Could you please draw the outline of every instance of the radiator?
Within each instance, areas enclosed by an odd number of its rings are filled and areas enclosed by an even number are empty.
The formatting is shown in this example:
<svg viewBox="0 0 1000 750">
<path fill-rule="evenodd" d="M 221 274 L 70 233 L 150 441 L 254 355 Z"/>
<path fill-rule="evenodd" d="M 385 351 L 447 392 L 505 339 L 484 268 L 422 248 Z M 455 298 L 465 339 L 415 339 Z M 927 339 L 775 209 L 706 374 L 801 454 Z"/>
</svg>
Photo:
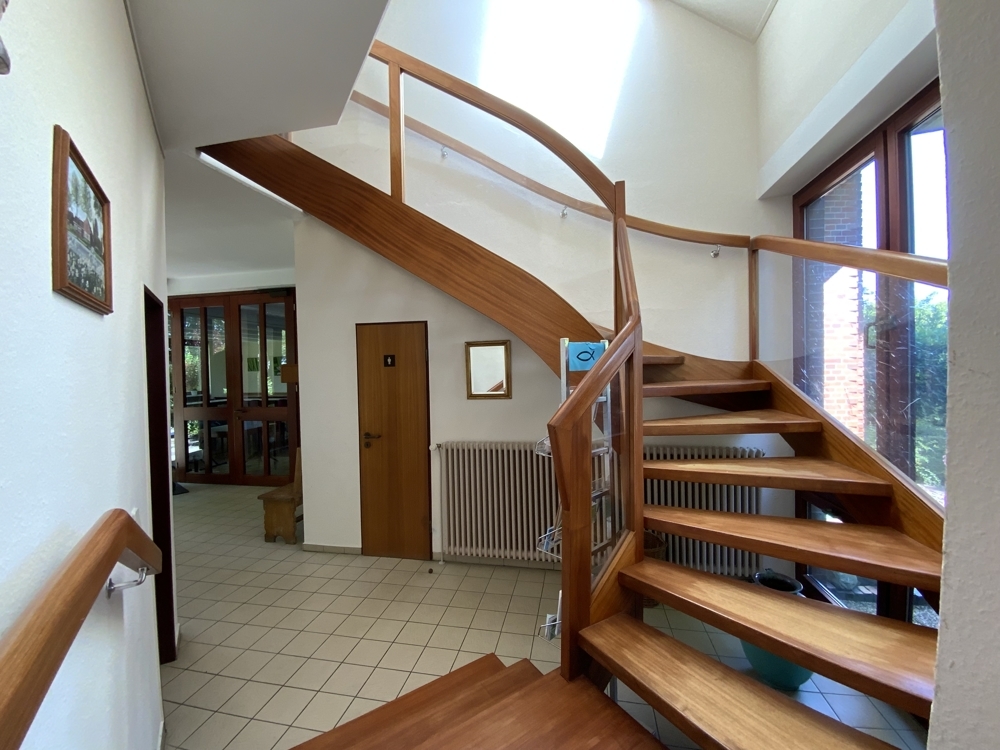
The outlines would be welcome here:
<svg viewBox="0 0 1000 750">
<path fill-rule="evenodd" d="M 551 458 L 536 456 L 534 442 L 448 442 L 440 445 L 441 461 L 442 537 L 444 555 L 552 562 L 552 557 L 536 549 L 537 540 L 553 524 L 559 504 Z M 759 490 L 755 488 L 646 480 L 646 502 L 658 505 L 750 513 L 758 513 Z M 759 568 L 759 556 L 755 554 L 667 535 L 665 557 L 667 561 L 711 572 L 737 576 L 750 576 Z M 757 458 L 764 454 L 756 448 L 645 446 L 644 455 L 648 459 L 691 458 Z"/>
<path fill-rule="evenodd" d="M 709 484 L 647 479 L 645 483 L 645 500 L 647 504 L 703 510 L 738 512 L 750 514 L 758 514 L 760 490 L 753 487 Z M 666 540 L 665 559 L 669 562 L 717 574 L 742 577 L 751 576 L 759 570 L 760 558 L 758 554 L 672 535 L 659 535 Z M 719 458 L 763 458 L 763 451 L 756 449 L 711 446 L 687 447 L 660 445 L 645 445 L 644 458 L 652 460 Z"/>
<path fill-rule="evenodd" d="M 536 541 L 552 524 L 559 504 L 551 459 L 535 455 L 535 442 L 450 442 L 441 444 L 441 468 L 443 551 L 445 555 L 551 562 L 551 557 L 536 550 Z"/>
</svg>

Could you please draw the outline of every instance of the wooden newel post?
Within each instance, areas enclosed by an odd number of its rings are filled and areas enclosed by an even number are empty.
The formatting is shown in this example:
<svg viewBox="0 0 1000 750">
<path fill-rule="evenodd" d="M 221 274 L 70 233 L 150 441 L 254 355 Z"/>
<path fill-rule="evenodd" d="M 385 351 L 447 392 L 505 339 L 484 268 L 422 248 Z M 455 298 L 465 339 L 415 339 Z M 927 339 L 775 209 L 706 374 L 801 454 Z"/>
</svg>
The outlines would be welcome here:
<svg viewBox="0 0 1000 750">
<path fill-rule="evenodd" d="M 398 63 L 392 62 L 388 63 L 389 76 L 389 108 L 390 164 L 390 194 L 393 199 L 401 202 L 405 202 L 404 175 L 404 124 L 401 69 Z"/>
</svg>

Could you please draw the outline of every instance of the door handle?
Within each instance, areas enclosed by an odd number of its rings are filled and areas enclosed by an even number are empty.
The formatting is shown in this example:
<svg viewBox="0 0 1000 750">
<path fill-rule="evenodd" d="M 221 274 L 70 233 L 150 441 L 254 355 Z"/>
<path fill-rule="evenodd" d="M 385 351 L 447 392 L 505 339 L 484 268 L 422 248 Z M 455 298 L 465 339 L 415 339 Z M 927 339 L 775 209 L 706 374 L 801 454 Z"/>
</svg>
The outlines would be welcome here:
<svg viewBox="0 0 1000 750">
<path fill-rule="evenodd" d="M 373 435 L 366 431 L 362 437 L 366 440 L 378 439 L 382 436 L 380 434 L 376 435 Z"/>
</svg>

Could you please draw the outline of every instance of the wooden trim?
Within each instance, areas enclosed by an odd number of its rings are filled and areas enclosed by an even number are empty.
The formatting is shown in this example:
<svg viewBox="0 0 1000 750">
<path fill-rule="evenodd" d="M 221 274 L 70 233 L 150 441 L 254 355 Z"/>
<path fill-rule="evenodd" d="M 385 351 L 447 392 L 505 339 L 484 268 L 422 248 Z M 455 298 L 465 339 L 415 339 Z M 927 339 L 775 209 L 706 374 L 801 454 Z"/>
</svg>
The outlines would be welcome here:
<svg viewBox="0 0 1000 750">
<path fill-rule="evenodd" d="M 636 540 L 640 532 L 628 530 L 623 535 L 600 577 L 592 586 L 590 623 L 593 624 L 619 613 L 628 610 L 634 604 L 635 594 L 619 585 L 618 576 L 620 571 L 635 563 Z"/>
<path fill-rule="evenodd" d="M 748 287 L 749 321 L 748 327 L 749 339 L 749 360 L 753 361 L 759 358 L 760 333 L 759 328 L 759 250 L 755 247 L 749 247 L 748 252 Z"/>
<path fill-rule="evenodd" d="M 113 280 L 112 273 L 110 201 L 68 133 L 58 125 L 54 125 L 52 188 L 52 263 L 53 291 L 105 316 L 113 312 Z M 70 282 L 68 268 L 67 220 L 68 198 L 68 163 L 71 158 L 102 205 L 105 290 L 105 298 L 102 300 Z"/>
<path fill-rule="evenodd" d="M 601 199 L 609 210 L 614 210 L 614 185 L 594 163 L 566 138 L 537 118 L 521 109 L 458 78 L 376 40 L 372 45 L 370 56 L 387 64 L 395 64 L 408 74 L 504 121 L 530 136 L 544 145 L 572 169 Z"/>
<path fill-rule="evenodd" d="M 694 230 L 673 226 L 634 216 L 627 216 L 626 219 L 629 227 L 644 232 L 671 239 L 700 244 L 717 245 L 740 248 L 749 247 L 751 240 L 750 235 L 741 235 Z"/>
<path fill-rule="evenodd" d="M 394 62 L 388 64 L 389 80 L 389 125 L 390 147 L 389 151 L 390 165 L 390 193 L 392 198 L 400 202 L 405 201 L 404 166 L 404 152 L 405 140 L 403 130 L 403 107 L 402 76 L 400 66 Z"/>
<path fill-rule="evenodd" d="M 565 335 L 575 341 L 597 341 L 600 337 L 595 328 L 561 297 L 529 273 L 411 207 L 393 200 L 388 195 L 294 144 L 274 136 L 206 147 L 206 153 L 415 275 L 507 328 L 538 354 L 554 372 L 559 373 L 559 339 Z"/>
<path fill-rule="evenodd" d="M 903 253 L 774 236 L 758 236 L 752 240 L 752 249 L 769 251 L 791 256 L 881 273 L 944 288 L 948 286 L 948 262 Z"/>
<path fill-rule="evenodd" d="M 78 543 L 21 615 L 0 639 L 0 749 L 15 750 L 20 746 L 52 682 L 98 596 L 103 592 L 112 571 L 119 562 L 134 570 L 145 567 L 152 573 L 159 573 L 163 564 L 160 550 L 125 510 L 114 509 L 106 512 Z"/>
<path fill-rule="evenodd" d="M 467 389 L 467 400 L 473 400 L 483 399 L 487 400 L 506 399 L 512 399 L 511 340 L 495 340 L 493 341 L 477 341 L 465 342 L 466 381 Z M 472 377 L 471 348 L 483 346 L 504 346 L 505 380 L 506 388 L 501 392 L 495 392 L 474 394 L 472 387 Z"/>
</svg>

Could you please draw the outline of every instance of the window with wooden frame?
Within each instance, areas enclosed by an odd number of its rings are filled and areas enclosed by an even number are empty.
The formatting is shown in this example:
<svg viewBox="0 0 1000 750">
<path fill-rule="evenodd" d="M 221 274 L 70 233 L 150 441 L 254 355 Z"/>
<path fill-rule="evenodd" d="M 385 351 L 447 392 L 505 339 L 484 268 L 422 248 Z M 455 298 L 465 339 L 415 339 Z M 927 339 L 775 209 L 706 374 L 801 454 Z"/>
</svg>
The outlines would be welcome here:
<svg viewBox="0 0 1000 750">
<path fill-rule="evenodd" d="M 924 488 L 938 502 L 944 503 L 947 359 L 948 290 L 880 274 L 797 258 L 794 263 L 795 384 Z M 948 251 L 944 134 L 937 81 L 933 83 L 794 197 L 794 230 L 796 238 L 861 246 L 947 259 Z"/>
<path fill-rule="evenodd" d="M 881 274 L 796 258 L 793 262 L 795 347 L 793 372 L 796 385 L 922 487 L 936 502 L 945 503 L 945 467 L 947 367 L 948 290 Z M 861 246 L 948 259 L 945 142 L 938 85 L 935 81 L 794 197 L 794 231 L 796 238 Z M 798 565 L 797 575 L 813 593 L 843 606 L 937 627 L 935 608 L 916 590 L 811 566 Z M 840 511 L 815 506 L 814 498 L 798 497 L 798 516 L 837 522 Z"/>
</svg>

